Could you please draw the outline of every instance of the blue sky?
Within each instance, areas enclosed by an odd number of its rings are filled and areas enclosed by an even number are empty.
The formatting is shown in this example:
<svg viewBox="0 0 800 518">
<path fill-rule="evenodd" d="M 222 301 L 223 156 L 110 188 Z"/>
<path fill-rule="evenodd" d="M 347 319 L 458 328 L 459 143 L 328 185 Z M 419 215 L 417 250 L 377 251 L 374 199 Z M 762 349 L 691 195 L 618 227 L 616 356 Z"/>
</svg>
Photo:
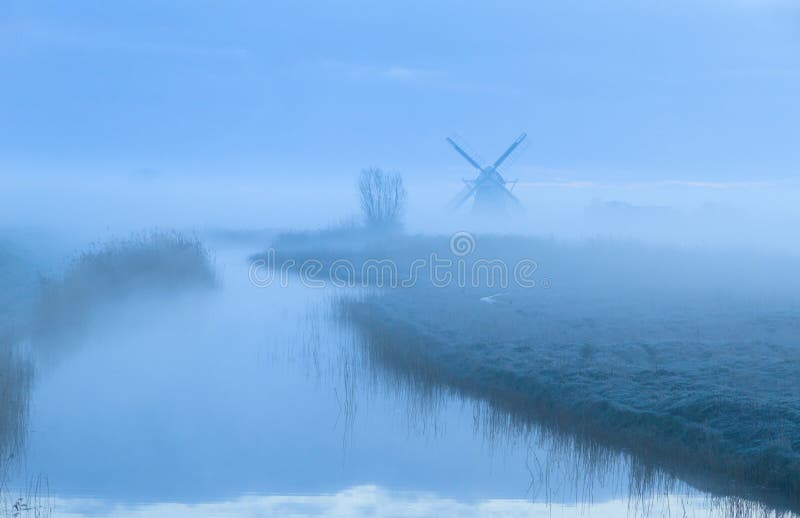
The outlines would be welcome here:
<svg viewBox="0 0 800 518">
<path fill-rule="evenodd" d="M 579 2 L 302 2 L 210 1 L 5 1 L 0 9 L 0 168 L 6 172 L 115 172 L 223 174 L 232 170 L 268 175 L 330 175 L 376 163 L 420 175 L 462 165 L 443 139 L 456 131 L 490 160 L 522 131 L 528 132 L 531 144 L 518 161 L 524 171 L 541 171 L 542 180 L 691 180 L 724 181 L 792 178 L 800 161 L 800 15 L 797 2 L 734 0 Z"/>
</svg>

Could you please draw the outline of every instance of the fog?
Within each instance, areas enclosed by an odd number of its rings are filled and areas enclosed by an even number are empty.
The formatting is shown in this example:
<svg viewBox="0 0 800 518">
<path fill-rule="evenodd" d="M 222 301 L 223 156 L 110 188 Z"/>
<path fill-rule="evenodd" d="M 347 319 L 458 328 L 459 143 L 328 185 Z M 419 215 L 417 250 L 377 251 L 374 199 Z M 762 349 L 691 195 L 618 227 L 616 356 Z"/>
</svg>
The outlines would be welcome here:
<svg viewBox="0 0 800 518">
<path fill-rule="evenodd" d="M 800 8 L 783 0 L 574 1 L 442 2 L 197 2 L 8 0 L 0 11 L 0 517 L 11 516 L 494 516 L 664 516 L 680 510 L 696 516 L 792 515 L 800 511 L 800 387 L 797 321 L 800 316 L 800 178 Z M 395 182 L 368 201 L 358 182 L 379 169 Z M 453 269 L 445 286 L 429 266 L 440 258 Z M 332 264 L 353 268 L 353 283 L 338 285 Z M 312 283 L 301 265 L 319 265 Z M 527 279 L 516 267 L 533 264 Z M 386 211 L 363 210 L 372 201 Z"/>
<path fill-rule="evenodd" d="M 447 210 L 446 203 L 461 189 L 460 178 L 469 172 L 454 166 L 454 171 L 402 172 L 409 195 L 404 226 L 409 233 L 446 234 L 461 230 L 549 237 L 570 241 L 601 238 L 693 247 L 758 250 L 794 254 L 799 250 L 791 230 L 800 222 L 800 210 L 795 202 L 800 190 L 794 182 L 693 182 L 668 180 L 653 182 L 588 182 L 546 181 L 524 178 L 524 168 L 519 172 L 520 180 L 513 192 L 522 201 L 523 210 L 498 217 L 473 216 L 467 205 L 459 211 Z M 357 178 L 360 171 L 356 166 L 352 171 L 340 171 L 330 178 L 296 180 L 304 175 L 303 171 L 287 171 L 286 178 L 271 179 L 268 174 L 144 175 L 111 174 L 102 176 L 58 173 L 6 176 L 0 198 L 0 215 L 6 227 L 52 229 L 60 234 L 94 239 L 104 236 L 124 236 L 133 231 L 155 228 L 175 228 L 198 231 L 246 231 L 318 229 L 362 220 L 358 207 Z M 442 142 L 442 154 L 449 152 Z"/>
</svg>

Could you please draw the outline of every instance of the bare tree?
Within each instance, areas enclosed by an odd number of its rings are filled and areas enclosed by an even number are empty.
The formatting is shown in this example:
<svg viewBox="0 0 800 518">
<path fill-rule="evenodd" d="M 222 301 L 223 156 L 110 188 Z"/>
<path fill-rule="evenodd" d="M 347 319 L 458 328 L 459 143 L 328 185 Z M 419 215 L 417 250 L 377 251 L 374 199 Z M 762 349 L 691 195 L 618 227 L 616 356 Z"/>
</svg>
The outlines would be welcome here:
<svg viewBox="0 0 800 518">
<path fill-rule="evenodd" d="M 401 175 L 397 173 L 387 173 L 378 168 L 369 168 L 362 171 L 359 182 L 360 201 L 362 211 L 368 226 L 386 229 L 399 227 L 405 206 L 406 194 Z"/>
</svg>

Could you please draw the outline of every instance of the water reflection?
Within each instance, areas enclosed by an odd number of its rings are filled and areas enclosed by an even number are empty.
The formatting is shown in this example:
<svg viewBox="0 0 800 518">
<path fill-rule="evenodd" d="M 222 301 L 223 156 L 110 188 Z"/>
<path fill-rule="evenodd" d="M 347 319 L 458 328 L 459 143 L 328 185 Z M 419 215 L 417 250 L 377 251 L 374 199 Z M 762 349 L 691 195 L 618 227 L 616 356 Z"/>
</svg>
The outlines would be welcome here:
<svg viewBox="0 0 800 518">
<path fill-rule="evenodd" d="M 8 335 L 0 338 L 0 516 L 20 516 L 22 512 L 32 511 L 32 516 L 43 516 L 48 504 L 47 500 L 43 496 L 46 483 L 39 477 L 22 490 L 8 491 L 9 480 L 15 469 L 21 464 L 27 432 L 31 389 L 33 377 L 33 367 L 28 357 L 16 344 L 14 339 Z"/>
<path fill-rule="evenodd" d="M 176 518 L 201 516 L 238 518 L 263 516 L 308 518 L 319 517 L 364 518 L 458 517 L 463 518 L 570 517 L 586 515 L 588 508 L 573 504 L 554 505 L 522 499 L 460 499 L 444 497 L 428 492 L 394 491 L 372 485 L 350 487 L 330 494 L 300 495 L 247 495 L 229 500 L 194 504 L 172 503 L 158 503 L 139 505 L 114 504 L 90 499 L 62 499 L 57 501 L 58 512 L 54 516 L 81 516 L 93 514 L 123 518 L 144 516 Z M 700 499 L 685 497 L 668 497 L 661 500 L 649 510 L 649 516 L 733 516 L 736 510 L 731 508 L 710 508 Z M 610 518 L 633 514 L 626 500 L 610 500 L 592 505 L 591 515 Z"/>
<path fill-rule="evenodd" d="M 2 482 L 10 466 L 15 460 L 23 444 L 28 414 L 32 371 L 31 366 L 28 361 L 24 359 L 20 353 L 7 342 L 0 341 L 0 473 Z"/>
</svg>

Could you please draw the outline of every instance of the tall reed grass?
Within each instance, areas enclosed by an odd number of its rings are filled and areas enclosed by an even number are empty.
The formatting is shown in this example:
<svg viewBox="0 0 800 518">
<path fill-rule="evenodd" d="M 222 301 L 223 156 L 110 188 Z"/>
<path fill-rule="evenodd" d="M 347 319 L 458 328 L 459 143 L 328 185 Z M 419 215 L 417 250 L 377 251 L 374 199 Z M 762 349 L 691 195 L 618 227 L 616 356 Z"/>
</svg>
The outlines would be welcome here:
<svg viewBox="0 0 800 518">
<path fill-rule="evenodd" d="M 75 258 L 60 279 L 42 279 L 40 295 L 34 307 L 34 331 L 45 331 L 80 323 L 88 311 L 98 304 L 140 291 L 170 291 L 194 286 L 201 287 L 212 287 L 215 283 L 214 260 L 212 254 L 196 237 L 183 235 L 177 232 L 151 232 L 95 245 Z"/>
</svg>

